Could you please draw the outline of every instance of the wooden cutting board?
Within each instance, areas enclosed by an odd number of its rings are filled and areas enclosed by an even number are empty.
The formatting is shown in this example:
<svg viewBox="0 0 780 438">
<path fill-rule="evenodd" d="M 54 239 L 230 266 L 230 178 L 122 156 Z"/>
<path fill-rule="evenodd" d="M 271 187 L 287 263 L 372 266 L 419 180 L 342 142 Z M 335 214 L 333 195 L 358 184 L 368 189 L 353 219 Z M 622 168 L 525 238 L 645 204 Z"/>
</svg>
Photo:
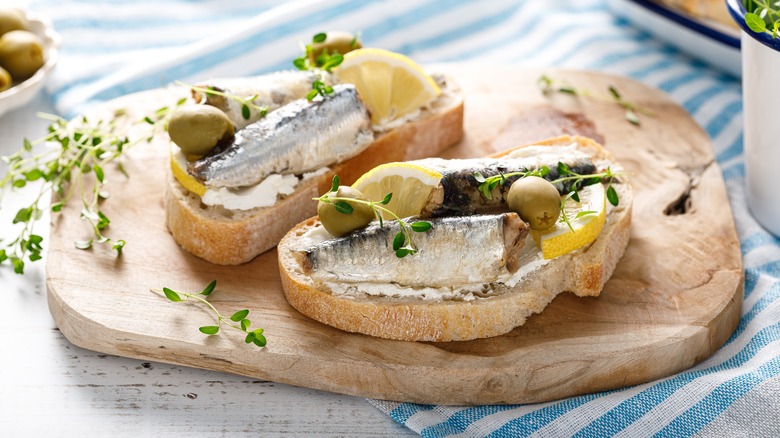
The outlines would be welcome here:
<svg viewBox="0 0 780 438">
<path fill-rule="evenodd" d="M 341 331 L 304 317 L 286 303 L 280 285 L 276 251 L 269 251 L 246 265 L 231 267 L 212 265 L 188 254 L 176 245 L 164 226 L 163 195 L 169 148 L 164 137 L 133 150 L 127 164 L 129 180 L 117 173 L 107 187 L 113 195 L 103 206 L 111 220 L 110 235 L 128 241 L 124 254 L 116 259 L 110 249 L 99 247 L 86 251 L 75 250 L 73 242 L 89 232 L 79 218 L 75 201 L 63 214 L 54 215 L 46 269 L 50 311 L 65 337 L 78 346 L 107 353 L 211 369 L 296 385 L 374 398 L 423 403 L 460 404 L 531 403 L 643 383 L 679 372 L 710 356 L 733 333 L 739 320 L 743 291 L 743 272 L 739 245 L 725 187 L 707 135 L 684 110 L 659 91 L 627 79 L 587 72 L 547 71 L 552 76 L 606 95 L 608 85 L 615 85 L 627 99 L 654 110 L 656 117 L 642 117 L 641 128 L 628 123 L 616 104 L 564 95 L 544 96 L 535 84 L 542 71 L 507 67 L 440 65 L 460 82 L 466 97 L 466 138 L 445 157 L 477 157 L 508 147 L 563 133 L 583 133 L 599 137 L 630 173 L 635 192 L 631 238 L 625 255 L 599 298 L 581 298 L 562 293 L 540 314 L 504 336 L 467 342 L 421 343 L 385 340 Z M 229 330 L 207 338 L 197 327 L 215 323 L 211 313 L 199 304 L 170 302 L 148 289 L 166 287 L 196 293 L 215 278 L 219 285 L 209 300 L 225 315 L 247 307 L 254 326 L 264 327 L 269 343 L 263 350 L 244 343 L 240 332 Z M 184 94 L 182 89 L 153 91 L 126 96 L 107 106 L 126 108 L 140 117 Z"/>
</svg>

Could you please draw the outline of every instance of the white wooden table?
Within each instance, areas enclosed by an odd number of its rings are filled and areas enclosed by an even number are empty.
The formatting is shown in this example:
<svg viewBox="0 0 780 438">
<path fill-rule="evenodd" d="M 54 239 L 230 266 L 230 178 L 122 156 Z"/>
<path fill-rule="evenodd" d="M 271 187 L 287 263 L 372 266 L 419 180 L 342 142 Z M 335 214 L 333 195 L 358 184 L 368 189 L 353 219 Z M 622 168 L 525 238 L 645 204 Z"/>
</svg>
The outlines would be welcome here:
<svg viewBox="0 0 780 438">
<path fill-rule="evenodd" d="M 46 300 L 44 264 L 44 260 L 27 265 L 24 276 L 15 275 L 7 264 L 0 268 L 0 437 L 30 436 L 41 432 L 55 436 L 85 436 L 110 434 L 116 436 L 274 436 L 278 435 L 373 436 L 411 436 L 415 434 L 392 420 L 361 398 L 340 395 L 222 373 L 100 354 L 74 346 L 61 335 L 49 313 Z M 41 94 L 27 106 L 0 117 L 0 155 L 9 155 L 20 148 L 24 137 L 34 139 L 44 134 L 47 123 L 35 117 L 37 111 L 53 112 L 45 95 Z M 16 211 L 30 202 L 34 187 L 28 187 L 20 191 L 6 194 L 0 207 L 0 237 L 7 238 L 15 235 L 11 223 Z M 48 240 L 48 218 L 43 218 L 37 226 L 38 233 Z M 0 175 L 5 174 L 7 167 L 0 163 Z"/>
</svg>

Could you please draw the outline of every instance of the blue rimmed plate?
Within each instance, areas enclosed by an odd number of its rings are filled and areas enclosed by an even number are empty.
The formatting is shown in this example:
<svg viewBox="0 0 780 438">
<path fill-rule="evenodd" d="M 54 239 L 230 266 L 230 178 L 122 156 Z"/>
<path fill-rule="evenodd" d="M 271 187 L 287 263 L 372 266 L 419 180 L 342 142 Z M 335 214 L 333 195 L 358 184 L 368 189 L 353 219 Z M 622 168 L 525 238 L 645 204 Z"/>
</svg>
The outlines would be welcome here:
<svg viewBox="0 0 780 438">
<path fill-rule="evenodd" d="M 645 0 L 608 0 L 608 5 L 614 14 L 623 18 L 630 22 L 635 26 L 648 32 L 657 38 L 700 60 L 718 68 L 737 77 L 741 77 L 740 42 L 740 31 L 712 21 L 698 19 L 676 10 Z"/>
</svg>

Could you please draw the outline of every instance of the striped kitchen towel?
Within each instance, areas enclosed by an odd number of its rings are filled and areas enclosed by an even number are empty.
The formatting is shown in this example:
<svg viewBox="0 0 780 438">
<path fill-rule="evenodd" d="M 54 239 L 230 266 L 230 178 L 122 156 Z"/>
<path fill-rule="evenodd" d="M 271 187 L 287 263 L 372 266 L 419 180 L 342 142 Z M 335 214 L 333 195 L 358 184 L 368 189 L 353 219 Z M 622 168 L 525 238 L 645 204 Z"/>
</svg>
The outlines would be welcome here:
<svg viewBox="0 0 780 438">
<path fill-rule="evenodd" d="M 628 76 L 665 91 L 686 108 L 710 135 L 725 179 L 742 246 L 746 283 L 742 319 L 735 334 L 715 355 L 685 372 L 655 382 L 624 389 L 532 405 L 453 407 L 369 401 L 400 423 L 425 436 L 650 436 L 780 436 L 780 251 L 780 241 L 762 229 L 748 213 L 745 197 L 741 90 L 739 81 L 689 58 L 615 17 L 602 0 L 538 1 L 501 0 L 480 2 L 459 0 L 431 1 L 301 0 L 282 4 L 267 0 L 247 2 L 164 0 L 31 0 L 30 9 L 49 16 L 63 36 L 61 63 L 47 88 L 57 109 L 65 115 L 74 115 L 94 104 L 131 92 L 163 86 L 174 80 L 192 81 L 206 77 L 250 75 L 289 67 L 299 50 L 298 43 L 325 29 L 361 30 L 364 43 L 405 53 L 422 63 L 469 60 L 597 70 Z"/>
</svg>

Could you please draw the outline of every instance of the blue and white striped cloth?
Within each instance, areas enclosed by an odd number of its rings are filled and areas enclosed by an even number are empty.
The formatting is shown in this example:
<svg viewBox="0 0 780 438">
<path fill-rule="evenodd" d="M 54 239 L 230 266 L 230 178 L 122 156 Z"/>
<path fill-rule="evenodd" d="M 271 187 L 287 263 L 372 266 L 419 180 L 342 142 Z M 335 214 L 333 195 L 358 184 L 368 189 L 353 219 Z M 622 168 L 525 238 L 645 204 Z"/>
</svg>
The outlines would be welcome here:
<svg viewBox="0 0 780 438">
<path fill-rule="evenodd" d="M 74 116 L 89 106 L 127 93 L 162 86 L 174 80 L 192 81 L 206 77 L 250 75 L 289 67 L 299 50 L 298 41 L 305 41 L 316 32 L 329 29 L 361 30 L 364 43 L 405 53 L 420 62 L 473 61 L 598 70 L 628 76 L 665 91 L 689 111 L 711 136 L 726 182 L 742 246 L 746 275 L 743 317 L 735 334 L 715 355 L 686 372 L 645 385 L 535 405 L 453 407 L 370 401 L 392 418 L 425 436 L 612 436 L 780 436 L 780 240 L 765 232 L 748 213 L 745 200 L 741 83 L 662 44 L 612 15 L 601 0 L 575 1 L 433 1 L 301 0 L 278 6 L 276 1 L 166 0 L 32 0 L 30 8 L 52 18 L 63 39 L 61 62 L 47 89 L 60 113 Z"/>
</svg>

